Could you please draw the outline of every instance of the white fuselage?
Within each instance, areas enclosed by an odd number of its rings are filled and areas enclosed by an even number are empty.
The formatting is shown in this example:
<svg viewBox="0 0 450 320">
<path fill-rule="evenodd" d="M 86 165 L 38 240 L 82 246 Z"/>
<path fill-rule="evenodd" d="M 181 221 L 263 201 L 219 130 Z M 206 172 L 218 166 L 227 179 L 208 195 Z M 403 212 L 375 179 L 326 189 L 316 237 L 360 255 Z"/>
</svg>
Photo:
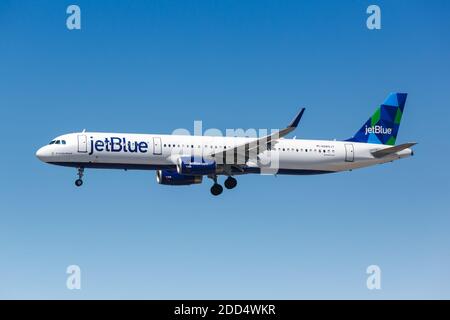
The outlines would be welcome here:
<svg viewBox="0 0 450 320">
<path fill-rule="evenodd" d="M 147 169 L 154 170 L 175 168 L 177 159 L 181 156 L 207 157 L 211 154 L 231 148 L 255 139 L 253 138 L 203 136 L 136 134 L 82 132 L 68 134 L 57 137 L 52 143 L 41 148 L 37 151 L 38 158 L 45 162 L 58 165 L 87 168 Z M 282 138 L 273 143 L 270 149 L 265 151 L 254 157 L 245 160 L 240 170 L 232 168 L 227 174 L 256 173 L 262 172 L 284 174 L 312 174 L 336 172 L 355 169 L 392 161 L 413 155 L 410 148 L 376 159 L 371 152 L 390 147 L 386 145 L 340 141 L 289 139 Z M 216 174 L 225 174 L 220 168 Z"/>
</svg>

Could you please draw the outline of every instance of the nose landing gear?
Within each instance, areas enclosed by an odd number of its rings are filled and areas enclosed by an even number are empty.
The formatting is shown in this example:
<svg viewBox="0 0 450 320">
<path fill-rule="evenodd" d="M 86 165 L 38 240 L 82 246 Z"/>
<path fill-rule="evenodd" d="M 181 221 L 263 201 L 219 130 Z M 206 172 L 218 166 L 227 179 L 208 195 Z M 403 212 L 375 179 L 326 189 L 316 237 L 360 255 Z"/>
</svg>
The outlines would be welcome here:
<svg viewBox="0 0 450 320">
<path fill-rule="evenodd" d="M 79 169 L 78 167 L 78 178 L 75 182 L 75 184 L 78 188 L 79 187 L 83 184 L 82 176 L 83 178 L 84 172 L 84 168 L 80 167 Z"/>
</svg>

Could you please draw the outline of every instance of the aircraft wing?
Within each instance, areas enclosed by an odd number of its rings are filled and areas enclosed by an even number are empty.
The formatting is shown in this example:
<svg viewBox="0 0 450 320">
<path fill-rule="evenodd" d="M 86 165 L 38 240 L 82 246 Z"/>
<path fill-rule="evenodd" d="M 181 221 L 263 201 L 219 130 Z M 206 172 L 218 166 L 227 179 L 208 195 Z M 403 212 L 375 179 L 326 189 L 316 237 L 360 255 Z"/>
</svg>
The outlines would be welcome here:
<svg viewBox="0 0 450 320">
<path fill-rule="evenodd" d="M 276 140 L 285 136 L 294 130 L 295 130 L 303 115 L 305 108 L 302 108 L 295 117 L 289 124 L 286 128 L 260 138 L 251 141 L 241 145 L 215 153 L 208 155 L 212 157 L 223 160 L 232 157 L 236 160 L 236 157 L 241 157 L 244 159 L 242 164 L 245 164 L 246 158 L 247 160 L 251 152 L 252 152 L 256 155 L 270 148 L 271 143 Z"/>
<path fill-rule="evenodd" d="M 375 151 L 371 152 L 372 154 L 375 158 L 379 158 L 398 152 L 411 147 L 412 146 L 418 144 L 415 142 L 410 142 L 412 143 L 407 143 L 391 147 Z"/>
</svg>

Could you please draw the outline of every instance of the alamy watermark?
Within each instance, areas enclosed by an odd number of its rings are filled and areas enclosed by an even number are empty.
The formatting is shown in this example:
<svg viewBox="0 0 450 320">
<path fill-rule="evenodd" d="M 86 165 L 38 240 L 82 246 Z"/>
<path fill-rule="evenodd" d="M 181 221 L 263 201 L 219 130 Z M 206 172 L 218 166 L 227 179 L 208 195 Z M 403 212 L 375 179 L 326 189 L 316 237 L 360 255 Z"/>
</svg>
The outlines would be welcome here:
<svg viewBox="0 0 450 320">
<path fill-rule="evenodd" d="M 81 28 L 81 10 L 79 6 L 77 5 L 72 4 L 67 7 L 66 12 L 69 15 L 66 20 L 66 25 L 67 29 L 72 30 L 80 30 Z"/>
<path fill-rule="evenodd" d="M 367 267 L 366 272 L 369 275 L 366 281 L 366 285 L 369 290 L 380 290 L 381 288 L 381 268 L 377 265 L 371 265 Z"/>
<path fill-rule="evenodd" d="M 369 30 L 380 30 L 381 28 L 381 8 L 377 5 L 371 5 L 367 7 L 366 13 L 370 15 L 369 16 L 366 21 L 366 25 Z"/>
<path fill-rule="evenodd" d="M 181 155 L 194 157 L 194 161 L 202 161 L 202 159 L 213 160 L 219 165 L 229 166 L 240 165 L 258 166 L 263 174 L 276 174 L 279 168 L 279 153 L 270 151 L 279 148 L 279 130 L 275 129 L 270 130 L 250 128 L 248 129 L 237 128 L 233 129 L 226 129 L 224 134 L 220 129 L 214 128 L 210 128 L 203 131 L 203 121 L 194 121 L 194 129 L 193 136 L 187 128 L 177 128 L 170 134 L 175 135 L 183 135 L 189 137 L 181 143 L 178 141 L 166 141 L 162 147 L 169 148 L 171 156 L 175 161 Z M 203 136 L 203 139 L 198 139 L 199 136 Z"/>
<path fill-rule="evenodd" d="M 80 290 L 81 288 L 81 268 L 77 265 L 69 265 L 66 270 L 66 272 L 69 276 L 67 277 L 66 284 L 67 289 L 72 290 Z"/>
</svg>

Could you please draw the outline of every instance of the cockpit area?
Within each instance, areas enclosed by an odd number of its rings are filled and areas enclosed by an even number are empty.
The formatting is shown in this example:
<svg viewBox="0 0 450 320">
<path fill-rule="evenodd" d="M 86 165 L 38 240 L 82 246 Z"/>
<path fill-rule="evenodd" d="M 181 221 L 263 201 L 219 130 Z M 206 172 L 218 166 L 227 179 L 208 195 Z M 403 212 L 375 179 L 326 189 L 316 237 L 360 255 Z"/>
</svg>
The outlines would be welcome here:
<svg viewBox="0 0 450 320">
<path fill-rule="evenodd" d="M 42 161 L 46 162 L 53 161 L 59 161 L 63 158 L 68 156 L 72 152 L 71 147 L 71 141 L 69 135 L 65 135 L 63 136 L 55 137 L 46 145 L 42 147 L 36 152 L 36 156 Z"/>
<path fill-rule="evenodd" d="M 55 144 L 57 145 L 61 144 L 64 145 L 66 144 L 66 140 L 53 140 L 48 144 L 51 145 Z"/>
</svg>

